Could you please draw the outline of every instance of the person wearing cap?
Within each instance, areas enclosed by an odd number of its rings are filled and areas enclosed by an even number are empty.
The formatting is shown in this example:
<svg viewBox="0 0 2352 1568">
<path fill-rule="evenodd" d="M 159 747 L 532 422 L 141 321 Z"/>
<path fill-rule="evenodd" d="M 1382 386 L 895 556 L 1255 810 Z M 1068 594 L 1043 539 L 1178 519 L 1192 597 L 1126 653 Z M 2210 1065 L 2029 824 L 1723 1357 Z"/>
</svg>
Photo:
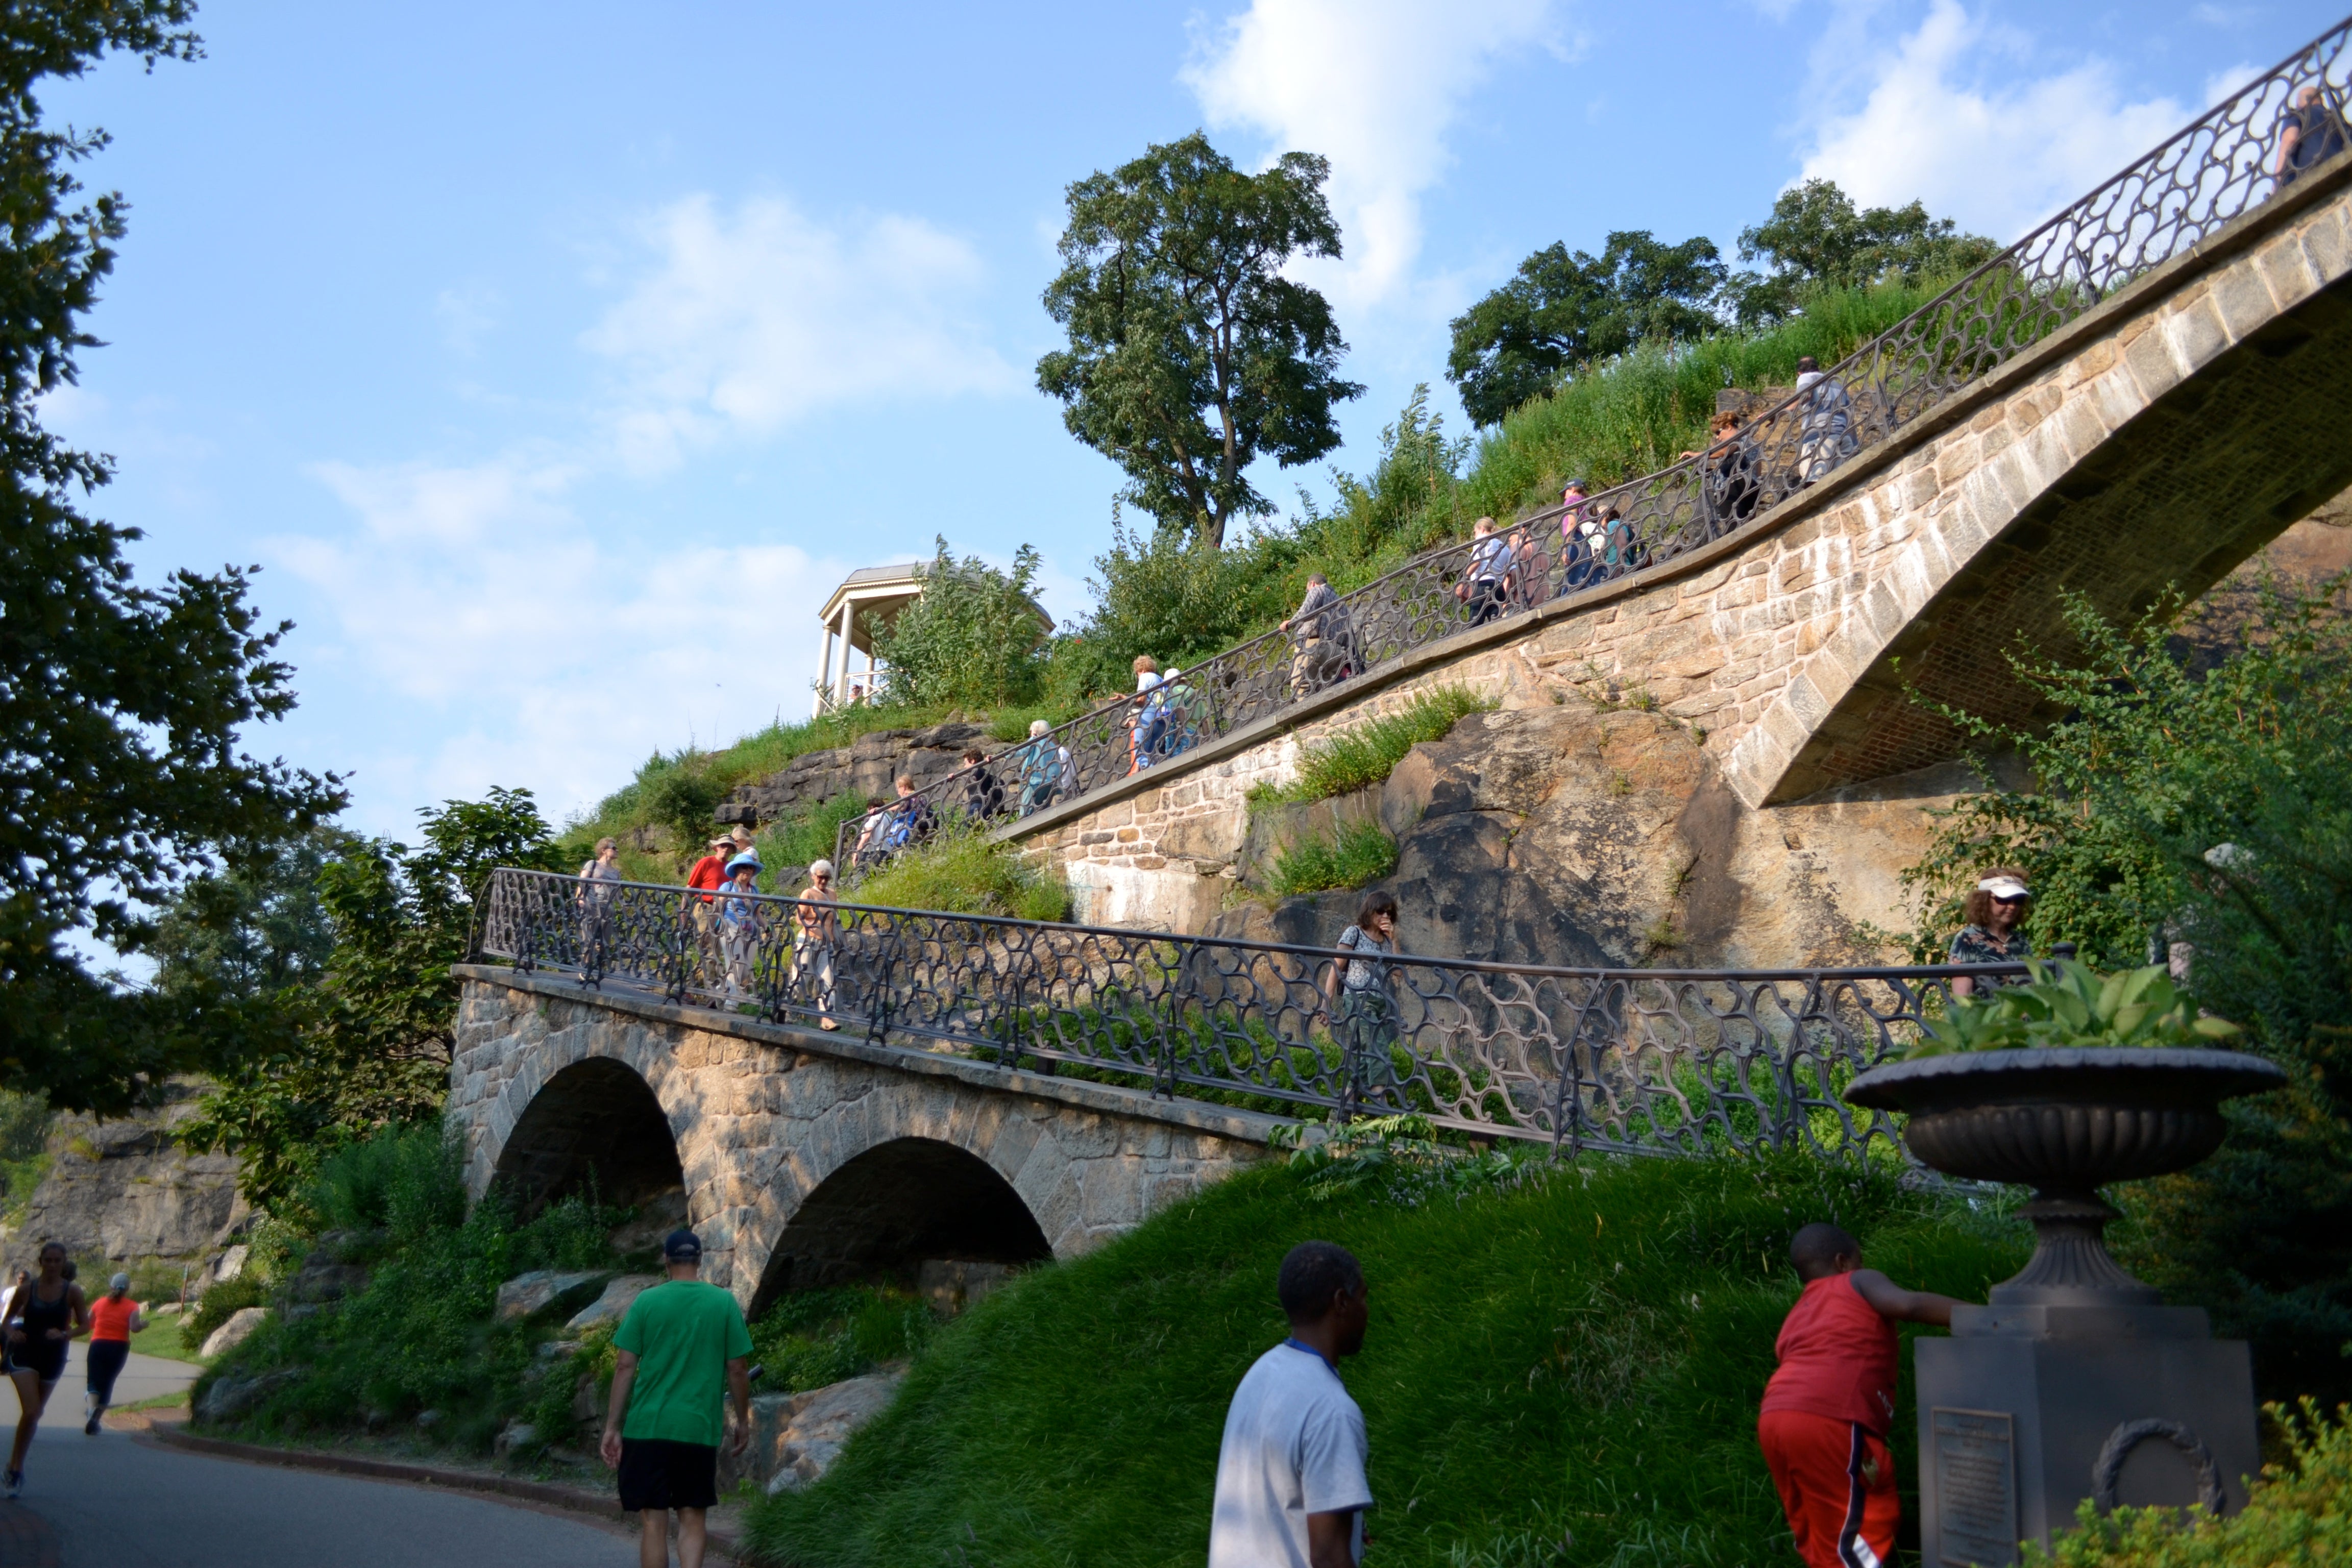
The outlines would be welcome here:
<svg viewBox="0 0 2352 1568">
<path fill-rule="evenodd" d="M 670 1232 L 663 1248 L 667 1279 L 636 1297 L 614 1338 L 615 1365 L 599 1455 L 616 1472 L 621 1509 L 640 1515 L 642 1568 L 667 1568 L 668 1515 L 677 1512 L 680 1568 L 700 1568 L 707 1544 L 707 1510 L 717 1504 L 717 1459 L 722 1440 L 732 1456 L 743 1454 L 751 1438 L 749 1357 L 753 1346 L 740 1310 L 731 1293 L 699 1279 L 703 1244 L 691 1230 Z M 727 1404 L 731 1400 L 736 1416 L 732 1435 L 727 1431 Z"/>
<path fill-rule="evenodd" d="M 835 1005 L 834 960 L 839 929 L 833 884 L 835 870 L 831 861 L 820 858 L 810 867 L 810 884 L 800 891 L 794 910 L 793 955 L 790 982 L 796 995 L 804 994 L 804 982 L 814 979 L 820 1026 L 826 1031 L 838 1030 L 838 1023 L 832 1016 Z"/>
<path fill-rule="evenodd" d="M 725 868 L 729 879 L 719 909 L 719 931 L 726 964 L 726 992 L 730 998 L 751 993 L 759 930 L 758 906 L 751 898 L 763 866 L 756 853 L 748 850 L 731 858 Z"/>
<path fill-rule="evenodd" d="M 86 1363 L 86 1436 L 98 1436 L 102 1415 L 110 1404 L 115 1383 L 127 1362 L 131 1336 L 146 1327 L 139 1304 L 128 1297 L 131 1282 L 129 1274 L 118 1271 L 110 1278 L 108 1291 L 89 1307 L 90 1328 Z"/>
<path fill-rule="evenodd" d="M 702 984 L 715 988 L 721 983 L 725 967 L 718 934 L 716 901 L 710 895 L 724 887 L 729 879 L 725 864 L 739 850 L 735 838 L 730 835 L 713 838 L 707 847 L 707 852 L 696 860 L 688 877 L 687 913 L 696 933 L 696 944 L 699 958 L 698 978 Z M 706 896 L 692 897 L 697 890 Z"/>
<path fill-rule="evenodd" d="M 2033 956 L 2031 943 L 2020 929 L 2032 898 L 2022 870 L 2000 867 L 1984 874 L 1963 903 L 1964 925 L 1949 945 L 1949 962 L 1956 964 L 1988 964 L 2022 962 Z M 1972 994 L 1979 984 L 1995 986 L 2017 983 L 2017 976 L 1990 976 L 1980 979 L 1964 975 L 1953 978 L 1950 990 L 1956 998 Z"/>
</svg>

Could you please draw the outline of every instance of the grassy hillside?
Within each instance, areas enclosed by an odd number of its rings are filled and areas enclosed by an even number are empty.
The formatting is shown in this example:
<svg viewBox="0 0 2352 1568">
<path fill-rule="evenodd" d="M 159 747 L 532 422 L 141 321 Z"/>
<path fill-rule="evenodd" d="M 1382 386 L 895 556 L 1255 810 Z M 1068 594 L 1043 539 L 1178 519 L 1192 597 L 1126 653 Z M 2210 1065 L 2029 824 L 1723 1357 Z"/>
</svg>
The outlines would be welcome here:
<svg viewBox="0 0 2352 1568">
<path fill-rule="evenodd" d="M 1367 1268 L 1373 1317 L 1366 1352 L 1342 1369 L 1369 1421 L 1379 1561 L 1397 1565 L 1710 1565 L 1780 1561 L 1791 1551 L 1752 1432 L 1776 1329 L 1798 1289 L 1784 1248 L 1798 1225 L 1832 1217 L 1863 1237 L 1870 1262 L 1906 1282 L 1975 1298 L 2023 1261 L 2023 1227 L 1809 1163 L 1584 1162 L 1517 1188 L 1407 1206 L 1360 1194 L 1319 1202 L 1295 1169 L 1271 1168 L 1224 1183 L 1086 1258 L 1041 1269 L 985 1301 L 931 1342 L 891 1411 L 861 1434 L 822 1484 L 758 1504 L 749 1535 L 772 1563 L 812 1568 L 939 1563 L 1136 1568 L 1201 1562 L 1222 1421 L 1232 1390 L 1253 1359 L 1284 1337 L 1273 1288 L 1280 1257 L 1296 1241 L 1318 1236 L 1350 1247 Z"/>
</svg>

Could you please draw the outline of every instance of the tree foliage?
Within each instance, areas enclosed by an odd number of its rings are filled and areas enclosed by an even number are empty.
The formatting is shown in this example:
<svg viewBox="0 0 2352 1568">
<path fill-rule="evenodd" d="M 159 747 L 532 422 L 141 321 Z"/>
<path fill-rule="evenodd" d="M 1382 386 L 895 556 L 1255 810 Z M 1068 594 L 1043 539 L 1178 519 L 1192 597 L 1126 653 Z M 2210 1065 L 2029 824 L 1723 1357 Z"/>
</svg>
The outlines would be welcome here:
<svg viewBox="0 0 2352 1568">
<path fill-rule="evenodd" d="M 160 1075 L 214 1065 L 238 1048 L 241 1021 L 203 990 L 124 993 L 90 973 L 65 940 L 78 931 L 128 951 L 152 936 L 151 911 L 218 856 L 233 861 L 307 829 L 341 805 L 338 783 L 245 755 L 237 737 L 248 723 L 281 717 L 295 701 L 276 647 L 286 626 L 266 626 L 247 601 L 248 570 L 173 573 L 160 589 L 137 584 L 122 551 L 139 532 L 83 515 L 77 502 L 110 480 L 110 460 L 66 447 L 38 423 L 38 398 L 75 377 L 77 352 L 97 342 L 82 325 L 126 228 L 119 194 L 86 197 L 72 168 L 106 146 L 105 133 L 46 128 L 37 90 L 46 80 L 75 79 L 110 50 L 173 60 L 198 57 L 187 0 L 27 0 L 0 16 L 0 1082 L 45 1092 L 57 1106 L 119 1111 Z"/>
<path fill-rule="evenodd" d="M 1960 800 L 1938 823 L 1928 855 L 1906 878 L 1922 900 L 1914 956 L 1938 957 L 1979 867 L 2022 866 L 2038 895 L 2027 928 L 2038 948 L 2069 939 L 2100 967 L 2136 966 L 2186 944 L 2188 987 L 2200 1007 L 2245 1026 L 2253 1044 L 2290 1071 L 2290 1087 L 2231 1108 L 2231 1136 L 2221 1152 L 2188 1173 L 2143 1185 L 2133 1203 L 2146 1238 L 2134 1262 L 2156 1283 L 2212 1309 L 2229 1331 L 2251 1339 L 2267 1394 L 2351 1397 L 2352 1391 L 2352 627 L 2342 579 L 2305 595 L 2268 589 L 2224 656 L 2201 676 L 2169 639 L 2179 606 L 2169 603 L 2129 628 L 2108 624 L 2079 597 L 2066 610 L 2075 657 L 2012 654 L 2011 668 L 2060 721 L 2040 732 L 1959 718 L 1989 750 L 2016 747 L 2030 763 L 2034 788 L 1993 790 Z"/>
<path fill-rule="evenodd" d="M 2001 247 L 1994 240 L 1961 232 L 1952 219 L 1931 217 L 1918 200 L 1901 207 L 1856 208 L 1852 199 L 1830 179 L 1811 178 L 1780 195 L 1767 221 L 1741 232 L 1738 255 L 1743 261 L 1763 258 L 1770 265 L 1767 274 L 1743 273 L 1729 281 L 1725 302 L 1743 325 L 1780 321 L 1802 310 L 1808 296 L 1822 289 L 1857 288 L 1895 279 L 1911 283 L 1964 273 L 2000 253 Z"/>
<path fill-rule="evenodd" d="M 1446 374 L 1458 384 L 1465 409 L 1478 426 L 1497 425 L 1513 408 L 1555 385 L 1563 373 L 1584 362 L 1612 356 L 1645 339 L 1686 339 L 1705 335 L 1719 326 L 1711 306 L 1728 272 L 1714 243 L 1701 237 L 1669 246 L 1644 230 L 1611 232 L 1600 258 L 1557 242 L 1523 260 L 1515 277 L 1454 320 Z"/>
<path fill-rule="evenodd" d="M 253 1020 L 259 1048 L 222 1069 L 219 1085 L 182 1136 L 194 1148 L 234 1148 L 244 1164 L 240 1184 L 249 1200 L 262 1206 L 299 1193 L 324 1155 L 384 1128 L 436 1115 L 446 1099 L 458 990 L 450 968 L 467 954 L 479 890 L 496 866 L 560 869 L 549 830 L 529 792 L 499 788 L 479 802 L 449 802 L 424 812 L 421 847 L 379 838 L 349 839 L 323 864 L 316 882 L 318 902 L 334 943 L 316 980 L 293 983 L 265 994 Z"/>
<path fill-rule="evenodd" d="M 920 569 L 921 596 L 901 609 L 894 624 L 876 637 L 876 649 L 891 671 L 888 693 L 892 702 L 987 709 L 1031 703 L 1037 694 L 1051 625 L 1034 603 L 1034 591 L 1041 559 L 1033 546 L 1020 546 L 1009 574 L 970 555 L 957 561 L 943 537 L 938 537 L 934 560 Z"/>
<path fill-rule="evenodd" d="M 1068 348 L 1045 354 L 1036 365 L 1040 389 L 1061 401 L 1070 433 L 1118 463 L 1129 477 L 1126 498 L 1160 521 L 1221 547 L 1231 519 L 1268 514 L 1275 509 L 1248 482 L 1246 468 L 1261 456 L 1288 467 L 1319 458 L 1340 444 L 1332 406 L 1362 390 L 1336 374 L 1346 346 L 1323 296 L 1283 273 L 1294 258 L 1339 258 L 1340 236 L 1323 194 L 1328 161 L 1294 151 L 1260 174 L 1243 174 L 1197 132 L 1067 187 L 1068 223 L 1058 247 L 1064 268 L 1043 295 L 1046 312 L 1068 331 Z"/>
</svg>

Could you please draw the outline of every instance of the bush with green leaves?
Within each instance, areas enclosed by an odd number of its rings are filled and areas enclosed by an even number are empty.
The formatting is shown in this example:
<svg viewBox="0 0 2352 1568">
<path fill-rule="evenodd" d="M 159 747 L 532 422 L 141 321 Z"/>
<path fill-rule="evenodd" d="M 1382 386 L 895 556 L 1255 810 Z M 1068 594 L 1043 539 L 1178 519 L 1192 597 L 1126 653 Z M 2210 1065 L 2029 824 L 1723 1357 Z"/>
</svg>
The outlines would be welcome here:
<svg viewBox="0 0 2352 1568">
<path fill-rule="evenodd" d="M 1398 845 L 1376 822 L 1359 822 L 1342 826 L 1334 836 L 1307 835 L 1277 856 L 1267 883 L 1276 896 L 1286 897 L 1338 889 L 1360 887 L 1391 874 L 1399 860 Z"/>
<path fill-rule="evenodd" d="M 947 825 L 929 842 L 908 848 L 841 895 L 846 902 L 891 908 L 1056 921 L 1067 919 L 1072 903 L 1068 884 L 1049 866 L 1021 853 L 1017 847 L 992 842 L 984 834 L 959 825 Z"/>
<path fill-rule="evenodd" d="M 2128 1266 L 2175 1298 L 2210 1308 L 2221 1331 L 2252 1342 L 2258 1384 L 2267 1397 L 2352 1398 L 2352 622 L 2341 578 L 2300 595 L 2266 584 L 2220 657 L 2204 667 L 2175 639 L 2181 606 L 2175 599 L 2127 626 L 2109 623 L 2079 596 L 2066 601 L 2067 655 L 2019 648 L 2009 662 L 2040 711 L 2063 715 L 2046 729 L 2004 726 L 1948 712 L 1988 753 L 2021 752 L 2033 784 L 1967 795 L 1938 816 L 1927 855 L 1906 877 L 1918 900 L 1916 929 L 1905 940 L 1915 959 L 1940 960 L 1966 894 L 1986 866 L 2021 866 L 2037 895 L 2024 929 L 2039 948 L 2064 939 L 2098 968 L 2136 968 L 2177 942 L 2188 944 L 2187 992 L 2197 1006 L 2245 1026 L 2248 1044 L 2288 1070 L 2287 1086 L 2225 1107 L 2231 1131 L 2221 1152 L 2184 1173 L 2118 1190 L 2130 1224 L 2116 1239 Z"/>
<path fill-rule="evenodd" d="M 239 1310 L 268 1304 L 268 1288 L 258 1277 L 242 1274 L 235 1278 L 215 1282 L 205 1289 L 193 1310 L 184 1318 L 180 1331 L 182 1347 L 192 1355 L 199 1351 L 208 1337 Z"/>
<path fill-rule="evenodd" d="M 2191 1000 L 2175 985 L 2163 964 L 2103 974 L 2076 960 L 2032 963 L 2030 982 L 1990 988 L 1989 994 L 1958 1000 L 1941 1016 L 1926 1019 L 1926 1030 L 1908 1050 L 1911 1058 L 2020 1047 L 2208 1047 L 2234 1042 L 2243 1032 L 2237 1025 L 2220 1018 L 2198 1016 Z"/>
<path fill-rule="evenodd" d="M 2023 1559 L 2029 1568 L 2316 1568 L 2352 1562 L 2352 1409 L 2339 1408 L 2332 1421 L 2316 1405 L 2305 1400 L 2298 1411 L 2273 1404 L 2268 1409 L 2280 1429 L 2288 1458 L 2266 1467 L 2242 1510 L 2216 1518 L 2200 1508 L 2120 1507 L 2104 1517 L 2088 1499 L 2078 1507 L 2075 1529 L 2058 1534 L 2050 1552 L 2028 1542 Z"/>
<path fill-rule="evenodd" d="M 890 668 L 886 705 L 947 706 L 981 710 L 1034 701 L 1038 694 L 1052 623 L 1042 618 L 1033 596 L 1041 558 L 1033 547 L 1023 545 L 1009 574 L 971 556 L 957 560 L 940 536 L 934 560 L 919 568 L 920 597 L 904 606 L 892 625 L 876 633 L 875 650 Z"/>
<path fill-rule="evenodd" d="M 1348 794 L 1385 781 L 1414 745 L 1444 738 L 1464 716 L 1494 710 L 1496 702 L 1457 684 L 1420 692 L 1402 709 L 1349 728 L 1301 750 L 1295 780 L 1286 786 L 1255 785 L 1248 795 L 1251 805 L 1303 803 Z"/>
</svg>

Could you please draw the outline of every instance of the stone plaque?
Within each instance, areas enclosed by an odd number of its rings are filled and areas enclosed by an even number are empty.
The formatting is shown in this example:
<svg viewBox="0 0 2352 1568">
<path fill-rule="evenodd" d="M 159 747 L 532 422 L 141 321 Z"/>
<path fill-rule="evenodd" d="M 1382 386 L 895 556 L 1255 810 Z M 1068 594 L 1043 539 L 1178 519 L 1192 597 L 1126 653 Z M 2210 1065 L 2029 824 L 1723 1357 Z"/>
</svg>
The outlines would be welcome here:
<svg viewBox="0 0 2352 1568">
<path fill-rule="evenodd" d="M 1953 1568 L 2004 1568 L 2018 1562 L 2018 1527 L 2012 1418 L 2008 1413 L 1936 1407 L 1931 1410 L 1937 1496 L 1938 1552 L 1940 1563 Z"/>
</svg>

